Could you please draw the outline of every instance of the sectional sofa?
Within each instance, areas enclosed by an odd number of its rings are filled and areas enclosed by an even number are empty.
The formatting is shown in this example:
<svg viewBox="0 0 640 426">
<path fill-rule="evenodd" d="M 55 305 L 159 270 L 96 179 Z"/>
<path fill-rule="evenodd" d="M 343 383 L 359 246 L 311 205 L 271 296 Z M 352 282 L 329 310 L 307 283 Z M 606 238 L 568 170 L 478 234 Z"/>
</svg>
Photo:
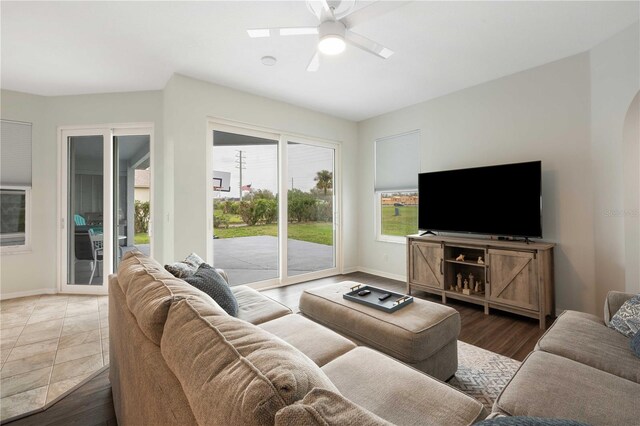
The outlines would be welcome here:
<svg viewBox="0 0 640 426">
<path fill-rule="evenodd" d="M 575 311 L 564 311 L 538 342 L 534 351 L 529 355 L 495 402 L 492 412 L 516 416 L 552 417 L 579 420 L 590 425 L 640 425 L 640 359 L 633 354 L 629 346 L 629 338 L 606 326 L 610 318 L 616 313 L 623 303 L 635 295 L 615 291 L 609 293 L 605 302 L 604 321 L 597 316 Z"/>
<path fill-rule="evenodd" d="M 350 340 L 306 318 L 292 313 L 290 309 L 246 286 L 232 287 L 239 304 L 238 318 L 229 316 L 207 295 L 168 273 L 156 262 L 138 252 L 129 252 L 124 257 L 116 275 L 111 275 L 109 284 L 110 376 L 115 409 L 119 424 L 284 425 L 366 424 L 371 425 L 470 425 L 484 418 L 486 414 L 480 403 L 447 385 L 372 349 L 357 346 Z"/>
</svg>

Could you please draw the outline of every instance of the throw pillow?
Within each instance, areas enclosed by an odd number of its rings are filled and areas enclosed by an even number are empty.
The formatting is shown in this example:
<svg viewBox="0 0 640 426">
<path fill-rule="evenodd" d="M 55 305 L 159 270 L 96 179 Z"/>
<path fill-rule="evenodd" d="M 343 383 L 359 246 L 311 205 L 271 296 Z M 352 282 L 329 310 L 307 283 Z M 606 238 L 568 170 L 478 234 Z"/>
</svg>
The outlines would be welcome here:
<svg viewBox="0 0 640 426">
<path fill-rule="evenodd" d="M 204 263 L 200 265 L 195 274 L 183 278 L 185 281 L 210 296 L 222 308 L 231 316 L 237 316 L 238 310 L 238 304 L 236 299 L 225 279 L 210 265 Z"/>
<path fill-rule="evenodd" d="M 630 347 L 633 353 L 639 358 L 640 358 L 640 332 L 637 332 L 630 340 Z"/>
<path fill-rule="evenodd" d="M 200 265 L 204 263 L 204 260 L 199 257 L 196 253 L 191 253 L 182 261 L 177 262 L 164 266 L 166 270 L 170 272 L 173 275 L 178 278 L 184 278 L 194 274 L 196 272 Z"/>
<path fill-rule="evenodd" d="M 609 327 L 614 329 L 626 336 L 631 337 L 638 333 L 640 326 L 640 293 L 625 302 L 610 320 Z"/>
</svg>

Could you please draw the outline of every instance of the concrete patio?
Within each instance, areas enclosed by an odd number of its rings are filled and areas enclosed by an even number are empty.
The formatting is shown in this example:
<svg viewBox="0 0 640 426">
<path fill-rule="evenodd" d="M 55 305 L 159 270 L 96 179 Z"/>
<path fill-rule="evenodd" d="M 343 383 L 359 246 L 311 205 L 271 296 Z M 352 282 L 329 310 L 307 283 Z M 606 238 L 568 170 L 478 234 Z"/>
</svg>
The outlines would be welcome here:
<svg viewBox="0 0 640 426">
<path fill-rule="evenodd" d="M 272 279 L 278 277 L 278 238 L 271 236 L 255 236 L 214 240 L 214 263 L 215 267 L 224 269 L 228 275 L 231 286 Z M 333 246 L 288 239 L 288 275 L 292 276 L 332 268 L 334 264 Z"/>
</svg>

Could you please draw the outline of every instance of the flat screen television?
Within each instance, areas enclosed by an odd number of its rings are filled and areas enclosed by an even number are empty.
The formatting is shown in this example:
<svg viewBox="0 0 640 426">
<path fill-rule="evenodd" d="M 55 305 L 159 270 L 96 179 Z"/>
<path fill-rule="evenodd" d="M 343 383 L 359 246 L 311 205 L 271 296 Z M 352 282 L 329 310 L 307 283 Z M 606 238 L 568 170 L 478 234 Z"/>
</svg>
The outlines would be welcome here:
<svg viewBox="0 0 640 426">
<path fill-rule="evenodd" d="M 425 231 L 432 231 L 479 234 L 512 237 L 542 238 L 541 161 L 529 162 L 424 173 L 419 174 L 419 229 Z"/>
</svg>

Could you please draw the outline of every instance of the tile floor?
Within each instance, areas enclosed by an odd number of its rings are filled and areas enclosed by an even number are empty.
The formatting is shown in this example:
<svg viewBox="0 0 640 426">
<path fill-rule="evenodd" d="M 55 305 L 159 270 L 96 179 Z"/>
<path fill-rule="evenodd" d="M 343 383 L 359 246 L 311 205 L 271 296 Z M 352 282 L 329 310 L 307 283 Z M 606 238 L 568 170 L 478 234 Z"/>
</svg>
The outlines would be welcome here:
<svg viewBox="0 0 640 426">
<path fill-rule="evenodd" d="M 108 316 L 108 296 L 50 295 L 44 295 L 0 301 L 0 421 L 41 407 L 76 385 L 93 373 L 109 363 Z"/>
</svg>

